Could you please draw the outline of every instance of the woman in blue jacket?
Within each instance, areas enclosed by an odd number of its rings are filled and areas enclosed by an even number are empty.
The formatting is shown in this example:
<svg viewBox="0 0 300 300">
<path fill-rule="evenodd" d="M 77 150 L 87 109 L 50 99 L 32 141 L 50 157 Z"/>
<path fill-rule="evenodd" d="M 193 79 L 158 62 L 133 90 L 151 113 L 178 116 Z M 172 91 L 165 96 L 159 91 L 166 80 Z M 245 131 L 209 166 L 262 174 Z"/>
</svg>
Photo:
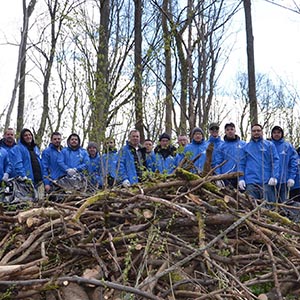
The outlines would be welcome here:
<svg viewBox="0 0 300 300">
<path fill-rule="evenodd" d="M 33 182 L 36 187 L 43 180 L 42 173 L 42 167 L 40 155 L 40 151 L 37 145 L 35 144 L 32 132 L 28 128 L 23 128 L 20 134 L 20 139 L 17 145 L 12 149 L 14 158 L 15 158 L 12 163 L 17 176 L 20 176 L 24 178 L 30 178 Z"/>
</svg>

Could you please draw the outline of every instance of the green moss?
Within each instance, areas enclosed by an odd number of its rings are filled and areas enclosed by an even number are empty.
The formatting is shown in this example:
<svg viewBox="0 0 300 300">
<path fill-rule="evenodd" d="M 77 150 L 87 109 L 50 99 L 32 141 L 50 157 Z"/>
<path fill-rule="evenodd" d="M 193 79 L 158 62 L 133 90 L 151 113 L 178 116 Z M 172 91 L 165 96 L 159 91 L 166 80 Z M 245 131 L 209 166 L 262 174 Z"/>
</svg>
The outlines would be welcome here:
<svg viewBox="0 0 300 300">
<path fill-rule="evenodd" d="M 268 293 L 272 288 L 273 290 L 274 284 L 271 282 L 264 282 L 266 283 L 257 284 L 250 287 L 250 288 L 254 295 L 258 296 L 259 295 L 263 293 Z"/>
<path fill-rule="evenodd" d="M 107 199 L 110 196 L 116 196 L 115 194 L 110 191 L 99 191 L 97 194 L 90 197 L 86 199 L 86 200 L 77 211 L 77 212 L 74 217 L 74 221 L 78 221 L 80 217 L 85 210 L 85 209 L 99 201 Z"/>
<path fill-rule="evenodd" d="M 279 222 L 284 225 L 290 225 L 295 224 L 291 220 L 283 216 L 282 216 L 278 213 L 274 211 L 268 211 L 267 209 L 266 214 L 268 216 L 277 222 Z"/>
</svg>

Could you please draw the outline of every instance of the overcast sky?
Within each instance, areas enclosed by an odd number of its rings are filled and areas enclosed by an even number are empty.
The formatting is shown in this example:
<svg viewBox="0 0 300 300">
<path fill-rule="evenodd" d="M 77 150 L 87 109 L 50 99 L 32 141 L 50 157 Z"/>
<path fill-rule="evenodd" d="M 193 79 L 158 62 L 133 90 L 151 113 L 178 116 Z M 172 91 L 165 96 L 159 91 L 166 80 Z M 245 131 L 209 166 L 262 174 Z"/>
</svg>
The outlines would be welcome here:
<svg viewBox="0 0 300 300">
<path fill-rule="evenodd" d="M 262 0 L 254 0 L 252 6 L 256 72 L 264 73 L 282 77 L 292 83 L 299 84 L 300 78 L 300 14 L 293 13 L 273 5 Z M 6 44 L 8 41 L 18 43 L 20 38 L 20 30 L 22 22 L 22 3 L 18 0 L 6 1 L 5 8 L 0 10 L 0 94 L 1 104 L 7 104 L 11 96 L 16 69 L 16 64 L 18 53 L 18 47 Z M 246 71 L 241 69 L 242 65 L 244 69 L 246 65 L 245 34 L 244 30 L 244 16 L 242 10 L 236 20 L 235 25 L 242 29 L 237 38 L 237 43 L 230 60 L 225 71 L 225 76 L 220 79 L 225 82 L 229 76 L 234 77 L 237 71 Z M 0 114 L 3 110 L 3 105 L 1 105 Z M 289 2 L 285 0 L 281 2 Z"/>
</svg>

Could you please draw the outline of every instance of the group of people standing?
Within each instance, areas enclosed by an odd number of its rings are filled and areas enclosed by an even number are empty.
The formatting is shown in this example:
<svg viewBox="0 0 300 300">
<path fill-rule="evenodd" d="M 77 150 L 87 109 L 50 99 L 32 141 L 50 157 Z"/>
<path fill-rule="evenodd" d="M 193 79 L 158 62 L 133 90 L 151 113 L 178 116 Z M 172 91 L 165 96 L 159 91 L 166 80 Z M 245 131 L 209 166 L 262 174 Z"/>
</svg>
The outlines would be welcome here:
<svg viewBox="0 0 300 300">
<path fill-rule="evenodd" d="M 162 133 L 155 148 L 152 140 L 146 139 L 141 146 L 139 130 L 130 130 L 125 146 L 117 151 L 114 139 L 110 138 L 105 141 L 101 154 L 97 143 L 89 142 L 86 149 L 81 146 L 79 134 L 73 133 L 68 137 L 66 146 L 62 147 L 62 135 L 58 132 L 52 133 L 49 146 L 41 153 L 34 141 L 33 133 L 25 127 L 21 132 L 18 144 L 15 140 L 15 131 L 11 128 L 6 129 L 0 144 L 0 179 L 7 181 L 11 178 L 18 177 L 30 179 L 35 186 L 43 185 L 47 193 L 53 189 L 53 182 L 63 176 L 72 176 L 79 173 L 87 177 L 96 188 L 100 188 L 120 184 L 125 187 L 144 181 L 146 172 L 157 172 L 170 175 L 180 164 L 185 157 L 193 161 L 194 167 L 191 172 L 202 173 L 206 159 L 206 151 L 209 145 L 213 144 L 211 166 L 216 174 L 226 174 L 240 171 L 244 175 L 221 181 L 224 185 L 244 191 L 258 199 L 263 198 L 271 202 L 283 202 L 292 197 L 299 201 L 299 156 L 296 150 L 289 142 L 285 141 L 283 129 L 279 126 L 275 126 L 272 130 L 270 139 L 263 139 L 263 128 L 259 123 L 251 126 L 251 138 L 249 142 L 242 141 L 236 133 L 236 129 L 234 123 L 227 123 L 224 128 L 225 134 L 223 140 L 219 134 L 219 124 L 213 123 L 208 126 L 209 132 L 208 139 L 205 139 L 205 131 L 198 126 L 191 131 L 190 139 L 185 135 L 179 135 L 177 139 L 178 147 L 172 146 L 170 134 Z"/>
</svg>

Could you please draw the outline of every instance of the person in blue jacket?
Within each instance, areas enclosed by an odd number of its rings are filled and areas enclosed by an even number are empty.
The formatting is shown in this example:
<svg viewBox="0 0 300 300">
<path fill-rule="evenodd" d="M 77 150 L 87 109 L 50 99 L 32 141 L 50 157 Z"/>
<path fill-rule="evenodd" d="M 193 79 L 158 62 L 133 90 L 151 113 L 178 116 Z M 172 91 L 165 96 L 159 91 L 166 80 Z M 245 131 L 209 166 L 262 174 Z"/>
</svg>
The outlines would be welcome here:
<svg viewBox="0 0 300 300">
<path fill-rule="evenodd" d="M 4 148 L 8 153 L 10 161 L 11 163 L 14 159 L 14 158 L 12 150 L 16 144 L 15 137 L 15 133 L 14 129 L 9 127 L 10 128 L 5 129 L 4 132 L 3 137 L 0 141 L 0 147 Z M 12 163 L 11 166 L 11 170 L 9 174 L 10 179 L 11 178 L 16 177 L 16 171 L 15 173 Z"/>
<path fill-rule="evenodd" d="M 180 134 L 177 138 L 178 147 L 176 151 L 176 155 L 174 159 L 175 166 L 178 167 L 180 163 L 184 157 L 184 150 L 185 146 L 189 143 L 189 139 L 186 135 Z"/>
<path fill-rule="evenodd" d="M 55 180 L 64 175 L 65 173 L 58 163 L 60 157 L 61 157 L 63 148 L 61 144 L 62 138 L 60 133 L 58 132 L 53 132 L 50 139 L 51 141 L 49 145 L 42 153 L 43 178 L 44 183 L 45 187 L 45 192 L 50 192 L 53 187 L 51 180 Z"/>
<path fill-rule="evenodd" d="M 214 168 L 216 165 L 216 154 L 218 149 L 224 142 L 221 138 L 219 134 L 219 124 L 217 123 L 211 123 L 209 126 L 209 131 L 208 144 L 212 144 L 214 145 L 214 149 L 213 149 L 211 165 Z"/>
<path fill-rule="evenodd" d="M 240 177 L 239 183 L 238 183 L 240 190 L 245 190 L 252 196 L 257 199 L 264 199 L 270 202 L 276 202 L 275 189 L 279 176 L 279 157 L 275 145 L 270 141 L 263 139 L 263 127 L 259 124 L 254 124 L 251 128 L 251 139 L 242 149 L 242 157 L 239 169 L 244 175 Z"/>
<path fill-rule="evenodd" d="M 296 151 L 292 145 L 288 142 L 284 140 L 284 133 L 283 129 L 279 126 L 274 126 L 271 131 L 271 140 L 274 144 L 277 150 L 279 156 L 280 162 L 280 171 L 278 181 L 276 188 L 276 195 L 279 201 L 280 202 L 284 202 L 287 200 L 290 189 L 294 186 L 297 172 L 297 162 L 298 156 Z"/>
<path fill-rule="evenodd" d="M 12 167 L 10 161 L 8 152 L 2 147 L 0 147 L 0 178 L 2 181 L 7 182 L 9 178 L 9 175 L 11 172 Z"/>
<path fill-rule="evenodd" d="M 184 155 L 191 160 L 195 159 L 194 163 L 195 169 L 191 170 L 192 172 L 197 173 L 202 173 L 206 158 L 206 150 L 208 146 L 208 144 L 204 137 L 204 132 L 202 128 L 196 127 L 192 130 L 191 135 L 191 143 L 185 146 L 184 151 Z"/>
<path fill-rule="evenodd" d="M 17 145 L 12 149 L 14 158 L 12 162 L 16 175 L 22 177 L 23 179 L 27 178 L 31 179 L 34 184 L 34 186 L 38 186 L 43 181 L 42 170 L 42 165 L 40 155 L 40 151 L 37 145 L 35 144 L 32 132 L 28 128 L 23 128 L 20 134 L 20 139 Z"/>
<path fill-rule="evenodd" d="M 146 157 L 146 163 L 148 171 L 153 172 L 155 172 L 155 164 L 156 156 L 153 149 L 153 141 L 150 139 L 145 139 L 145 140 L 143 144 L 144 149 L 145 147 Z"/>
<path fill-rule="evenodd" d="M 242 151 L 242 147 L 247 143 L 241 140 L 239 136 L 236 133 L 235 123 L 230 122 L 230 123 L 225 124 L 224 130 L 225 129 L 224 143 L 221 144 L 217 150 L 215 156 L 216 167 L 225 161 L 227 162 L 220 167 L 215 170 L 216 174 L 225 174 L 239 171 L 239 166 L 241 159 Z M 231 178 L 233 179 L 224 180 L 224 185 L 238 189 L 238 178 Z"/>
<path fill-rule="evenodd" d="M 119 157 L 120 161 L 119 174 L 118 174 L 121 182 L 124 187 L 128 187 L 131 185 L 142 181 L 144 172 L 147 170 L 145 149 L 140 144 L 140 131 L 134 129 L 129 132 L 128 140 L 125 146 L 120 150 Z"/>
<path fill-rule="evenodd" d="M 110 187 L 114 186 L 117 182 L 118 173 L 119 165 L 119 157 L 114 138 L 108 138 L 102 154 L 101 166 L 103 177 L 103 182 L 104 186 L 108 186 Z"/>
<path fill-rule="evenodd" d="M 159 144 L 155 147 L 154 151 L 155 155 L 155 171 L 158 171 L 159 173 L 166 174 L 171 174 L 175 168 L 175 163 L 174 158 L 176 154 L 176 147 L 171 144 L 170 145 L 171 138 L 169 134 L 165 133 L 164 133 L 159 136 Z"/>
<path fill-rule="evenodd" d="M 97 188 L 101 188 L 103 184 L 102 180 L 101 165 L 101 159 L 99 153 L 99 148 L 96 142 L 90 142 L 88 143 L 87 150 L 89 158 L 87 165 L 87 177 L 90 182 Z"/>
<path fill-rule="evenodd" d="M 82 173 L 87 170 L 87 165 L 89 161 L 89 159 L 88 154 L 86 150 L 80 146 L 80 142 L 81 142 L 79 135 L 75 133 L 73 133 L 68 137 L 67 142 L 67 147 L 62 148 L 62 156 L 59 157 L 58 163 L 64 172 L 64 174 L 71 176 L 75 175 L 77 171 L 78 172 Z"/>
<path fill-rule="evenodd" d="M 295 183 L 293 187 L 291 187 L 290 196 L 289 194 L 289 199 L 294 200 L 292 201 L 300 202 L 300 147 L 298 147 L 296 151 L 297 153 L 297 170 L 295 179 Z"/>
</svg>

